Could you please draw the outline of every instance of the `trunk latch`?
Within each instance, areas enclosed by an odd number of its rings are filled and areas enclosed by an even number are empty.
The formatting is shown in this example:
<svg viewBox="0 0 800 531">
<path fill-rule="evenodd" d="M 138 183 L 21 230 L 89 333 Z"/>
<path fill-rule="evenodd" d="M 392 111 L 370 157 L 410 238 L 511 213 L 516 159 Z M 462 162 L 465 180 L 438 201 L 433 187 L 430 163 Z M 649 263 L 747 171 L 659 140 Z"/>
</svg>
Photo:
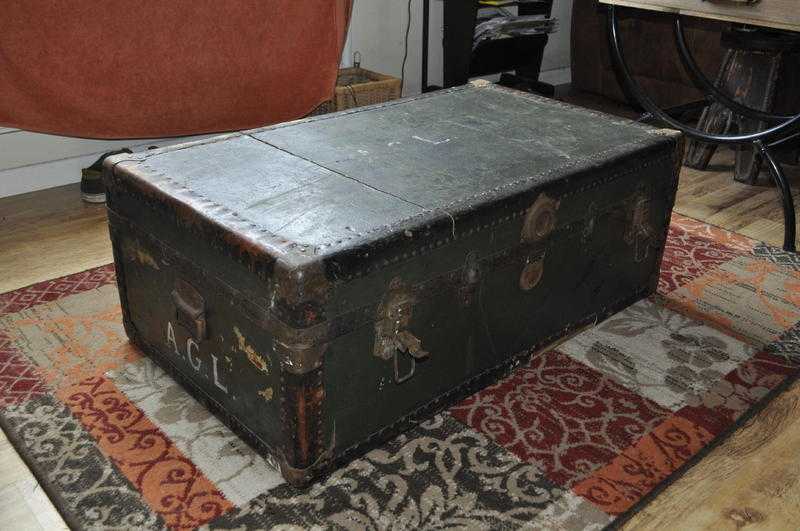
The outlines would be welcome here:
<svg viewBox="0 0 800 531">
<path fill-rule="evenodd" d="M 411 378 L 414 374 L 417 360 L 425 359 L 430 353 L 423 349 L 421 340 L 408 330 L 412 315 L 414 299 L 412 294 L 403 287 L 399 278 L 394 278 L 390 284 L 390 288 L 384 300 L 379 307 L 375 327 L 376 337 L 374 351 L 375 356 L 385 360 L 393 359 L 395 382 L 399 384 Z M 411 368 L 404 374 L 400 374 L 399 359 L 401 353 L 407 353 L 411 360 Z"/>
</svg>

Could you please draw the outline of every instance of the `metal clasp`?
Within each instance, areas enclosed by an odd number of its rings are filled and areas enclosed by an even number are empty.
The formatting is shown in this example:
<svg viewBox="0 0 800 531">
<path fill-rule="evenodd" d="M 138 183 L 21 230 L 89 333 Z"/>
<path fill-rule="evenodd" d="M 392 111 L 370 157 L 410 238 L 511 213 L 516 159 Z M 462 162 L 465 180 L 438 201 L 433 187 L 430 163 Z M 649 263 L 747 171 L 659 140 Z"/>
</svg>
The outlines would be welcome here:
<svg viewBox="0 0 800 531">
<path fill-rule="evenodd" d="M 416 361 L 427 358 L 429 353 L 421 348 L 421 340 L 407 331 L 399 331 L 396 336 L 396 348 L 393 356 L 394 376 L 395 381 L 398 385 L 408 380 L 414 375 L 416 367 Z M 399 355 L 402 351 L 409 354 L 411 361 L 411 368 L 406 374 L 401 376 L 399 372 Z"/>
<path fill-rule="evenodd" d="M 421 340 L 407 330 L 411 320 L 414 299 L 410 291 L 405 288 L 398 277 L 391 281 L 389 291 L 378 309 L 378 313 L 375 325 L 375 344 L 373 353 L 376 357 L 386 360 L 393 359 L 395 382 L 399 384 L 411 378 L 414 374 L 416 367 L 416 361 L 428 357 L 430 353 L 423 349 Z M 401 353 L 406 353 L 410 356 L 412 364 L 410 369 L 406 374 L 400 375 L 399 358 Z"/>
</svg>

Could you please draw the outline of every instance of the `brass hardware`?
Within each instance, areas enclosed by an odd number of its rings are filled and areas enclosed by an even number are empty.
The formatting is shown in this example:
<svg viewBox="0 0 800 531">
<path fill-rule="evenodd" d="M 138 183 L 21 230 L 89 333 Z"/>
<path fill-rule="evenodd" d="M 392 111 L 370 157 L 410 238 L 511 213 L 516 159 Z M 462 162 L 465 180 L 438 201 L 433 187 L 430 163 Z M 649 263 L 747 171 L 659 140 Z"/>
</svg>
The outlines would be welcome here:
<svg viewBox="0 0 800 531">
<path fill-rule="evenodd" d="M 320 303 L 326 300 L 330 293 L 331 284 L 326 276 L 324 268 L 321 264 L 316 262 L 304 265 L 293 264 L 288 258 L 279 262 L 275 265 L 274 274 L 274 287 L 276 296 L 282 303 L 291 307 L 310 302 Z"/>
<path fill-rule="evenodd" d="M 305 342 L 288 344 L 276 338 L 273 341 L 272 345 L 273 351 L 278 357 L 280 361 L 282 370 L 294 374 L 299 375 L 307 373 L 321 366 L 328 343 L 317 343 Z"/>
<path fill-rule="evenodd" d="M 406 352 L 414 359 L 423 359 L 429 356 L 428 352 L 422 349 L 421 340 L 406 330 L 404 330 L 397 333 L 396 338 L 397 351 Z"/>
<path fill-rule="evenodd" d="M 543 275 L 544 257 L 542 257 L 534 261 L 527 262 L 522 271 L 519 281 L 520 288 L 525 291 L 533 289 L 540 281 Z"/>
<path fill-rule="evenodd" d="M 416 361 L 427 358 L 430 353 L 421 349 L 421 340 L 407 331 L 399 331 L 396 336 L 396 348 L 393 357 L 394 379 L 397 384 L 403 383 L 413 377 L 416 367 Z M 401 376 L 399 372 L 399 354 L 402 352 L 407 352 L 411 360 L 411 366 L 409 370 L 406 374 Z"/>
<path fill-rule="evenodd" d="M 405 289 L 399 278 L 394 278 L 390 284 L 390 289 L 378 310 L 378 318 L 375 324 L 376 337 L 373 355 L 385 360 L 393 359 L 394 376 L 395 382 L 399 384 L 411 378 L 414 374 L 416 366 L 416 361 L 428 357 L 430 353 L 423 349 L 421 340 L 407 330 L 411 320 L 414 299 L 411 293 Z M 401 353 L 407 353 L 411 360 L 411 368 L 406 374 L 401 375 L 399 369 L 399 358 Z"/>
<path fill-rule="evenodd" d="M 408 372 L 401 376 L 399 372 L 399 355 L 397 350 L 393 357 L 394 379 L 396 384 L 400 384 L 408 380 L 414 376 L 416 367 L 416 360 L 413 358 L 411 358 L 411 366 Z"/>
<path fill-rule="evenodd" d="M 414 300 L 412 295 L 404 287 L 398 277 L 391 281 L 389 290 L 379 307 L 375 327 L 376 338 L 374 348 L 374 355 L 385 360 L 391 360 L 397 350 L 396 337 L 398 332 L 408 327 L 412 314 Z"/>
<path fill-rule="evenodd" d="M 200 341 L 206 338 L 207 329 L 205 311 L 205 303 L 203 298 L 196 289 L 186 282 L 181 279 L 176 279 L 175 284 L 175 288 L 171 294 L 172 299 L 175 306 L 175 316 L 177 323 L 189 331 L 192 336 L 196 341 Z"/>
<path fill-rule="evenodd" d="M 333 423 L 330 442 L 327 448 L 322 452 L 319 455 L 313 463 L 305 467 L 295 467 L 289 464 L 285 451 L 280 451 L 276 457 L 281 474 L 287 481 L 291 485 L 297 487 L 307 486 L 315 475 L 318 474 L 320 469 L 324 469 L 325 465 L 331 460 L 334 454 L 334 449 L 336 445 L 336 423 L 334 419 Z"/>
<path fill-rule="evenodd" d="M 543 275 L 544 260 L 543 247 L 545 239 L 550 235 L 555 228 L 557 220 L 557 211 L 560 201 L 550 197 L 542 192 L 534 202 L 527 213 L 523 223 L 521 238 L 521 243 L 531 245 L 531 253 L 527 258 L 519 279 L 520 289 L 527 291 L 533 289 L 540 281 Z M 541 251 L 536 251 L 537 247 Z"/>
<path fill-rule="evenodd" d="M 523 243 L 532 243 L 543 239 L 549 235 L 555 227 L 556 221 L 556 214 L 560 201 L 553 199 L 543 193 L 538 196 L 536 200 L 528 211 L 523 224 L 521 239 Z"/>
</svg>

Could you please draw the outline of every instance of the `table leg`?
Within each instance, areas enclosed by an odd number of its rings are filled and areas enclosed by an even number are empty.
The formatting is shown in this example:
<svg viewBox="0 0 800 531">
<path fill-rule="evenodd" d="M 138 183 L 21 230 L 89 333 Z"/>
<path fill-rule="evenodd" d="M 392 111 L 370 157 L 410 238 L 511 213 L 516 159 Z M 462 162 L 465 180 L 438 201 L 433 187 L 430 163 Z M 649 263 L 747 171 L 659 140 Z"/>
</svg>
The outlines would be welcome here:
<svg viewBox="0 0 800 531">
<path fill-rule="evenodd" d="M 784 218 L 784 250 L 796 252 L 795 211 L 789 184 L 781 167 L 771 154 L 770 149 L 796 136 L 796 132 L 800 130 L 800 113 L 762 131 L 757 132 L 733 134 L 719 134 L 709 133 L 682 123 L 661 110 L 643 90 L 632 76 L 625 60 L 620 38 L 616 6 L 609 6 L 608 33 L 610 41 L 612 60 L 615 61 L 621 82 L 646 110 L 662 122 L 682 132 L 692 139 L 714 144 L 737 146 L 749 145 L 758 150 L 768 162 L 771 173 L 781 195 Z M 763 113 L 734 102 L 734 106 L 740 106 L 742 114 Z M 706 91 L 720 99 L 719 91 L 709 82 L 711 87 Z M 675 28 L 681 30 L 679 22 Z M 721 99 L 727 98 L 723 93 Z"/>
<path fill-rule="evenodd" d="M 780 194 L 783 206 L 784 222 L 784 243 L 783 248 L 787 251 L 796 252 L 796 212 L 790 185 L 780 163 L 777 162 L 771 152 L 769 147 L 760 141 L 756 141 L 754 144 L 766 161 L 772 177 Z"/>
</svg>

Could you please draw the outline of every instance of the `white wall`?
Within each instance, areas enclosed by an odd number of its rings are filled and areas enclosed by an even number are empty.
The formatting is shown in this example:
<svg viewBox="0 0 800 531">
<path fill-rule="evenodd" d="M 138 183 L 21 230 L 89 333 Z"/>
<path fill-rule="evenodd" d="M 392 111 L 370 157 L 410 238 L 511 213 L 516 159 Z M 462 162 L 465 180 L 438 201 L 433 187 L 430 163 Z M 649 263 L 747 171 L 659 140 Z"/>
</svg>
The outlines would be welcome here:
<svg viewBox="0 0 800 531">
<path fill-rule="evenodd" d="M 62 185 L 80 181 L 81 169 L 90 165 L 102 154 L 111 150 L 127 147 L 137 150 L 144 149 L 151 145 L 164 146 L 213 135 L 204 135 L 188 138 L 155 139 L 147 140 L 91 140 L 36 133 L 0 127 L 0 197 L 4 197 Z"/>
<path fill-rule="evenodd" d="M 368 69 L 395 76 L 400 78 L 404 49 L 404 39 L 407 20 L 407 0 L 355 0 L 349 34 L 351 50 L 362 54 L 362 66 Z M 421 54 L 422 0 L 412 0 L 411 9 L 411 25 L 408 42 L 408 55 L 405 71 L 404 95 L 419 94 L 421 85 Z M 442 0 L 431 0 L 430 39 L 429 84 L 441 83 Z M 349 63 L 352 58 L 345 58 Z"/>
<path fill-rule="evenodd" d="M 542 72 L 547 72 L 566 69 L 569 70 L 570 64 L 570 40 L 572 0 L 554 0 L 552 11 L 552 15 L 558 19 L 559 25 L 557 33 L 551 34 L 543 57 Z"/>
<path fill-rule="evenodd" d="M 81 168 L 90 165 L 101 153 L 122 147 L 143 148 L 154 143 L 161 146 L 184 141 L 188 139 L 116 141 L 108 141 L 77 139 L 0 128 L 0 197 L 13 195 L 79 181 Z M 363 67 L 400 77 L 404 48 L 404 34 L 407 18 L 407 0 L 355 0 L 352 23 L 342 63 L 348 66 L 352 60 L 352 52 L 360 51 Z M 569 37 L 572 0 L 554 0 L 553 14 L 559 18 L 560 24 L 558 32 L 552 35 L 545 51 L 541 79 L 554 84 L 569 82 Z M 422 0 L 412 0 L 410 29 L 404 95 L 419 94 L 421 85 L 421 60 Z M 443 0 L 431 0 L 429 44 L 429 84 L 442 84 L 442 44 Z"/>
</svg>

